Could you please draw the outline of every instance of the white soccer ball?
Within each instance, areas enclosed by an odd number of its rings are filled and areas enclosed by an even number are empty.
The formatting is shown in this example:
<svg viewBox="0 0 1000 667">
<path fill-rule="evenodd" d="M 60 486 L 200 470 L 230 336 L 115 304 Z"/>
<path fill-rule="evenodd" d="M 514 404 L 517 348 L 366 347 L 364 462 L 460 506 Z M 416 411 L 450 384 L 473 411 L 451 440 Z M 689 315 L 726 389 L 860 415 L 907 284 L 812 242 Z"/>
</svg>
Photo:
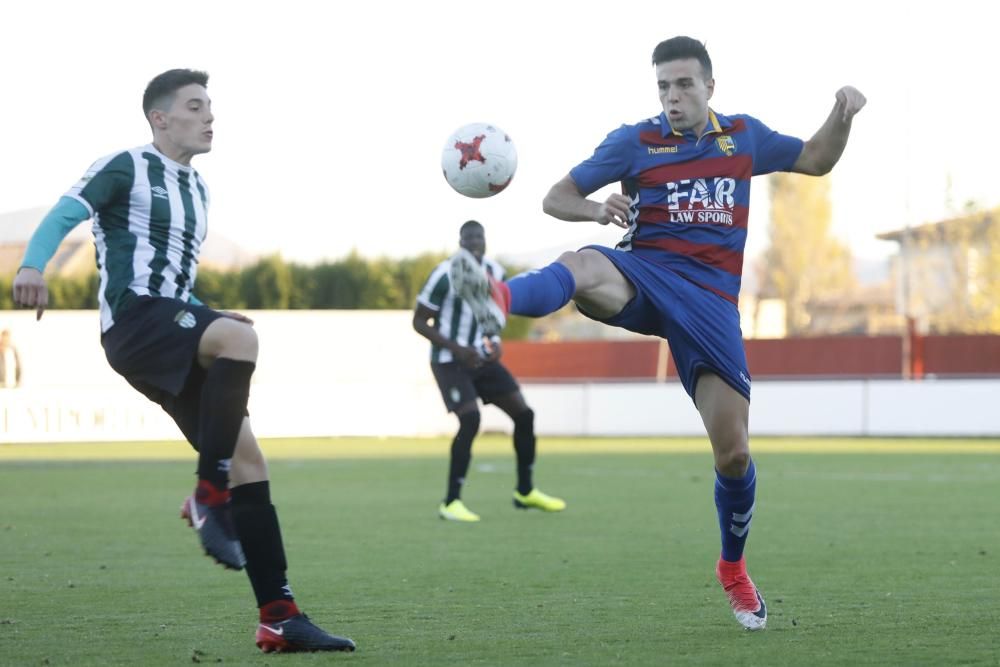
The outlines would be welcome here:
<svg viewBox="0 0 1000 667">
<path fill-rule="evenodd" d="M 486 198 L 501 192 L 510 184 L 517 167 L 517 154 L 513 143 L 507 134 L 495 126 L 482 123 L 473 123 L 460 128 L 451 135 L 445 145 L 442 154 L 442 170 L 445 178 L 451 187 L 460 194 L 474 198 Z"/>
</svg>

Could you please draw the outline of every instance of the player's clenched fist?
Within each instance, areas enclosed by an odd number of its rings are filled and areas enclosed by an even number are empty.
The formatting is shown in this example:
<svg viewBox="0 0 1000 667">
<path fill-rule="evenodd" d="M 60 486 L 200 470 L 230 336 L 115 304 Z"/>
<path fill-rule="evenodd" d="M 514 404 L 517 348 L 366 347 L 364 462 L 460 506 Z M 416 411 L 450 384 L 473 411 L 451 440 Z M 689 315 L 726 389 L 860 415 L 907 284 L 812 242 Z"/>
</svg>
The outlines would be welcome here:
<svg viewBox="0 0 1000 667">
<path fill-rule="evenodd" d="M 867 100 L 863 94 L 855 88 L 851 86 L 845 86 L 836 92 L 836 98 L 837 103 L 842 112 L 842 121 L 847 122 L 865 106 Z"/>
</svg>

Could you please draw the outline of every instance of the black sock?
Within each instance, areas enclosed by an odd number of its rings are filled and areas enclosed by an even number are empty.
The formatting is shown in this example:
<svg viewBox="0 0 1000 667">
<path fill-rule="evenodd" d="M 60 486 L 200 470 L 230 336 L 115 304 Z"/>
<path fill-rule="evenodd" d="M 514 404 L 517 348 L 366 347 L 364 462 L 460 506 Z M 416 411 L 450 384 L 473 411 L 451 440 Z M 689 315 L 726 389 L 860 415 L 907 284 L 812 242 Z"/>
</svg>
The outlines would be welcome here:
<svg viewBox="0 0 1000 667">
<path fill-rule="evenodd" d="M 200 416 L 198 438 L 199 459 L 197 472 L 199 479 L 208 480 L 221 489 L 227 486 L 230 464 L 247 408 L 250 380 L 255 368 L 254 362 L 217 358 L 207 370 L 200 397 Z"/>
<path fill-rule="evenodd" d="M 232 518 L 246 558 L 246 571 L 256 596 L 258 608 L 276 600 L 294 600 L 286 576 L 287 565 L 276 511 L 270 501 L 269 482 L 263 481 L 232 487 L 231 492 Z"/>
<path fill-rule="evenodd" d="M 513 417 L 514 427 L 513 439 L 517 462 L 517 492 L 523 495 L 530 493 L 533 488 L 532 473 L 536 452 L 536 441 L 533 422 L 534 413 L 530 408 Z"/>
<path fill-rule="evenodd" d="M 476 410 L 458 415 L 460 427 L 452 443 L 449 470 L 447 494 L 445 505 L 460 497 L 461 492 L 471 459 L 471 447 L 480 425 L 480 412 Z"/>
</svg>

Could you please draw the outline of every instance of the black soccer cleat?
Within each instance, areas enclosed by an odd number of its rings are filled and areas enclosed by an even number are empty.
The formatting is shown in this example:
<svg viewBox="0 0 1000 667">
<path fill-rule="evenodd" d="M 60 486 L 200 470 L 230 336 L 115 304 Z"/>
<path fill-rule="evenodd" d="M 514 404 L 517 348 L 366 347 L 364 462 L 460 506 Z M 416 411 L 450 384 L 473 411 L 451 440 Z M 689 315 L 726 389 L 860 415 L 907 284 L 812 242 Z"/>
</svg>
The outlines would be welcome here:
<svg viewBox="0 0 1000 667">
<path fill-rule="evenodd" d="M 193 495 L 185 499 L 181 509 L 181 515 L 197 532 L 206 554 L 228 569 L 243 570 L 246 560 L 232 520 L 231 508 L 228 502 L 214 506 L 201 503 Z"/>
<path fill-rule="evenodd" d="M 271 623 L 259 623 L 255 638 L 256 644 L 264 653 L 279 652 L 354 651 L 356 644 L 350 639 L 329 634 L 311 622 L 306 614 L 298 614 L 283 621 Z"/>
</svg>

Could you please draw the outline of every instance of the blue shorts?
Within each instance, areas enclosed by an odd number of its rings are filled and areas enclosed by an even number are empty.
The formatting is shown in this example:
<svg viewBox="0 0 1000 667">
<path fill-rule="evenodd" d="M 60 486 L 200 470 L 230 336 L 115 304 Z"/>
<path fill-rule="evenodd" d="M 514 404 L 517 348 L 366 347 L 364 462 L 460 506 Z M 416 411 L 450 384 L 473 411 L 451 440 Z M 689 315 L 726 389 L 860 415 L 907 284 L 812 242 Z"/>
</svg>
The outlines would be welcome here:
<svg viewBox="0 0 1000 667">
<path fill-rule="evenodd" d="M 618 314 L 606 319 L 592 317 L 581 309 L 583 314 L 596 320 L 641 334 L 658 336 L 667 339 L 681 381 L 687 393 L 694 399 L 697 380 L 701 372 L 710 370 L 750 401 L 750 381 L 737 306 L 723 298 L 691 282 L 674 271 L 635 253 L 601 246 L 585 246 L 605 255 L 636 288 L 636 295 Z"/>
</svg>

